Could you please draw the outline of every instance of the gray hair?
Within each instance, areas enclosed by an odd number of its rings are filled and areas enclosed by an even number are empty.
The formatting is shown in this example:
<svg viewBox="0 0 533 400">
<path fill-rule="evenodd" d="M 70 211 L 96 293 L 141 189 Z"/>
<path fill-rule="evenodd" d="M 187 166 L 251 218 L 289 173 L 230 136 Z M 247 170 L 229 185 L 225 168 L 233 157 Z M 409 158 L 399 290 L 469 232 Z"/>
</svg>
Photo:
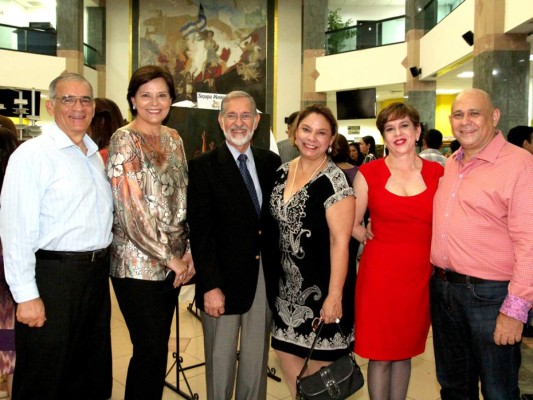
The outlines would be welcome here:
<svg viewBox="0 0 533 400">
<path fill-rule="evenodd" d="M 251 104 L 252 110 L 252 114 L 255 116 L 257 113 L 256 103 L 254 98 L 248 93 L 243 91 L 233 91 L 229 93 L 222 99 L 221 106 L 219 114 L 224 116 L 224 112 L 225 104 L 229 101 L 236 98 L 248 98 Z"/>
<path fill-rule="evenodd" d="M 90 94 L 93 98 L 93 90 L 92 86 L 88 80 L 84 77 L 76 73 L 66 72 L 57 77 L 50 83 L 49 88 L 49 99 L 54 101 L 56 96 L 56 89 L 59 82 L 66 81 L 73 81 L 86 83 L 90 89 Z"/>
</svg>

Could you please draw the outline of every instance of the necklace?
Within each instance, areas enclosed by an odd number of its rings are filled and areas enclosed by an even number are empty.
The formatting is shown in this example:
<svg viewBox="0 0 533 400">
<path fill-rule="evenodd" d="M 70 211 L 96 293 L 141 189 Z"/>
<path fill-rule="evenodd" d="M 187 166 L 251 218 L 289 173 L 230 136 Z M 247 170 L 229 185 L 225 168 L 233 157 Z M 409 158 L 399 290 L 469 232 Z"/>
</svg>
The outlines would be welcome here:
<svg viewBox="0 0 533 400">
<path fill-rule="evenodd" d="M 293 197 L 294 191 L 294 186 L 296 177 L 298 170 L 300 157 L 299 156 L 296 160 L 296 164 L 291 185 L 289 199 Z M 325 155 L 324 158 L 319 165 L 318 165 L 313 173 L 309 179 L 309 182 L 315 176 L 322 165 L 323 165 L 327 158 L 327 155 Z"/>
</svg>

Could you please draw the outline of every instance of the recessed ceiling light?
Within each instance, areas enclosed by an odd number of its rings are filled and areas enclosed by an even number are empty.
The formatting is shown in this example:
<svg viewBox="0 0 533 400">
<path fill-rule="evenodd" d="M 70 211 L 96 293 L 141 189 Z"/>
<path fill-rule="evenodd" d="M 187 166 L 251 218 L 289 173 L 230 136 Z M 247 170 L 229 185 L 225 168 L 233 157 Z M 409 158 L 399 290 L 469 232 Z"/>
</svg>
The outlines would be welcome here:
<svg viewBox="0 0 533 400">
<path fill-rule="evenodd" d="M 466 71 L 457 75 L 458 78 L 473 78 L 474 74 L 474 72 L 472 71 Z"/>
</svg>

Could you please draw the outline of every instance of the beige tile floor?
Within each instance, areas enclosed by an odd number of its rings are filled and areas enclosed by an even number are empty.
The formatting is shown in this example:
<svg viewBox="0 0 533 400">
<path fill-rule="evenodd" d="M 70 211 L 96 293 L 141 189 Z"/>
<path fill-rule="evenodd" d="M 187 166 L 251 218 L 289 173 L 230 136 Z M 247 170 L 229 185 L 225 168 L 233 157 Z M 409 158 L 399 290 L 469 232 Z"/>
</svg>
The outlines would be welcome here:
<svg viewBox="0 0 533 400">
<path fill-rule="evenodd" d="M 113 373 L 114 379 L 112 400 L 123 400 L 127 367 L 132 351 L 128 332 L 115 298 L 112 293 L 112 317 L 111 326 L 113 353 Z M 438 383 L 436 382 L 431 330 L 427 340 L 426 351 L 413 359 L 411 380 L 407 398 L 411 400 L 440 400 Z M 178 312 L 180 324 L 180 337 L 179 341 L 180 355 L 183 359 L 183 366 L 186 367 L 202 363 L 204 359 L 202 327 L 199 321 L 187 308 L 190 303 L 186 298 L 179 305 Z M 522 391 L 528 393 L 533 393 L 533 338 L 524 338 L 522 347 L 523 353 L 523 367 L 520 373 L 520 383 Z M 199 399 L 206 399 L 205 378 L 205 368 L 201 366 L 187 370 L 185 374 L 193 394 L 197 394 Z M 284 381 L 278 382 L 268 378 L 267 400 L 291 400 L 289 391 Z M 174 331 L 170 340 L 168 364 L 169 368 L 175 362 L 172 354 L 176 349 L 176 336 Z M 281 377 L 281 368 L 274 351 L 270 351 L 269 366 L 277 371 L 277 375 Z M 349 400 L 368 400 L 368 394 L 366 384 L 356 395 L 352 396 Z M 170 400 L 183 398 L 170 389 L 164 388 L 163 400 Z M 176 382 L 176 369 L 171 369 L 166 381 L 175 386 Z M 0 399 L 7 399 L 4 380 L 0 378 Z M 358 357 L 357 360 L 366 378 L 367 366 L 367 360 Z M 181 375 L 179 389 L 186 393 L 190 393 Z"/>
<path fill-rule="evenodd" d="M 124 395 L 124 388 L 128 363 L 132 350 L 128 332 L 115 298 L 112 296 L 112 319 L 111 326 L 113 353 L 113 365 L 114 379 L 112 400 L 122 400 Z M 411 381 L 408 393 L 408 400 L 439 400 L 439 387 L 435 377 L 435 367 L 432 346 L 431 332 L 428 338 L 425 353 L 413 359 Z M 180 326 L 180 355 L 183 359 L 183 366 L 186 367 L 203 362 L 204 358 L 202 329 L 199 321 L 187 308 L 189 301 L 180 301 L 178 311 Z M 205 368 L 202 366 L 185 371 L 186 377 L 193 392 L 197 394 L 199 399 L 206 399 L 205 378 Z M 268 379 L 267 394 L 267 400 L 290 400 L 291 396 L 284 380 L 277 382 L 272 379 Z M 276 369 L 276 375 L 281 376 L 281 368 L 275 353 L 272 349 L 269 356 L 269 367 Z M 179 399 L 183 398 L 170 389 L 165 387 L 163 396 L 163 400 Z M 349 400 L 359 400 L 368 399 L 366 384 L 356 395 L 352 396 Z M 176 349 L 175 340 L 175 334 L 172 332 L 168 365 L 170 367 L 174 361 L 172 351 Z M 366 359 L 356 358 L 366 378 L 367 363 Z M 166 381 L 174 385 L 176 381 L 175 369 L 171 369 Z M 180 376 L 180 390 L 189 393 L 182 376 Z"/>
</svg>

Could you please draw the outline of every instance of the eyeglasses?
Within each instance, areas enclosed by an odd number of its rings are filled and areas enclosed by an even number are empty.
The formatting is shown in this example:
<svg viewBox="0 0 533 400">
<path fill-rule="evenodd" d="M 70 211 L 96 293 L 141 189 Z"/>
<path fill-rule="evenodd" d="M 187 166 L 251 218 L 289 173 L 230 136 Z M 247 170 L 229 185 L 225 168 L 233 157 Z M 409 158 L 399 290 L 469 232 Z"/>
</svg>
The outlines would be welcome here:
<svg viewBox="0 0 533 400">
<path fill-rule="evenodd" d="M 231 122 L 235 122 L 239 119 L 239 117 L 242 122 L 249 122 L 253 119 L 254 115 L 255 114 L 249 113 L 243 113 L 239 115 L 240 114 L 234 113 L 229 113 L 224 115 L 224 117 L 227 121 Z"/>
<path fill-rule="evenodd" d="M 58 97 L 54 97 L 54 99 L 60 100 L 61 104 L 65 106 L 70 107 L 74 106 L 78 100 L 83 107 L 87 107 L 92 105 L 94 100 L 92 97 L 88 96 L 76 96 L 64 95 L 66 96 Z"/>
</svg>

